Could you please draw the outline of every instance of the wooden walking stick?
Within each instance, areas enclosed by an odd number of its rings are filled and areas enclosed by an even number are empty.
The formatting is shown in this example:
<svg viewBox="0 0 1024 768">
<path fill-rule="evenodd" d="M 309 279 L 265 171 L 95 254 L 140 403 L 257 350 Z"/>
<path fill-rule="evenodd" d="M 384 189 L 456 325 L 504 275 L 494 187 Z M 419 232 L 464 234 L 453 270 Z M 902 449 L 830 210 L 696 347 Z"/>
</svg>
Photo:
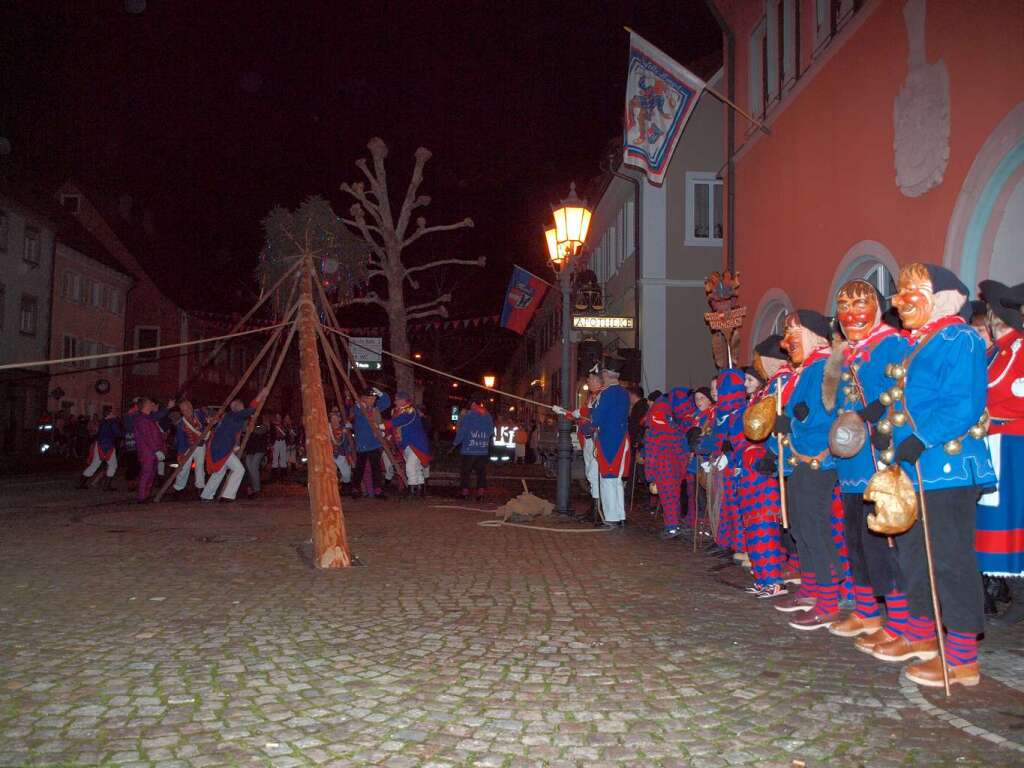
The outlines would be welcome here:
<svg viewBox="0 0 1024 768">
<path fill-rule="evenodd" d="M 781 434 L 777 434 L 778 462 L 777 469 L 780 494 L 780 500 L 782 519 L 782 527 L 788 529 L 787 493 L 785 484 L 784 469 L 783 438 Z M 776 417 L 782 416 L 782 405 L 783 383 L 780 377 L 777 381 L 776 404 Z"/>
<path fill-rule="evenodd" d="M 920 509 L 920 521 L 922 525 L 930 588 L 934 614 L 944 688 L 946 697 L 951 697 L 951 692 L 947 665 L 940 603 L 936 586 L 934 567 L 927 517 L 927 511 L 923 488 L 923 482 L 919 462 L 915 462 L 918 490 L 918 498 Z"/>
</svg>

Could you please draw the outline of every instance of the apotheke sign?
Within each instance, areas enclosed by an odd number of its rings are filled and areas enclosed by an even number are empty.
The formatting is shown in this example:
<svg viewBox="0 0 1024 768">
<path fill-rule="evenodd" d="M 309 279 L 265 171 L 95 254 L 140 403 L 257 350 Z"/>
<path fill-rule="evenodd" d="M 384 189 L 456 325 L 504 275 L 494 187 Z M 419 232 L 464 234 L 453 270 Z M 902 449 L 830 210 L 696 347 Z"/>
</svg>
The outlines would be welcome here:
<svg viewBox="0 0 1024 768">
<path fill-rule="evenodd" d="M 620 330 L 628 330 L 634 328 L 634 318 L 630 317 L 598 316 L 574 316 L 572 322 L 573 328 L 580 329 L 597 329 Z"/>
</svg>

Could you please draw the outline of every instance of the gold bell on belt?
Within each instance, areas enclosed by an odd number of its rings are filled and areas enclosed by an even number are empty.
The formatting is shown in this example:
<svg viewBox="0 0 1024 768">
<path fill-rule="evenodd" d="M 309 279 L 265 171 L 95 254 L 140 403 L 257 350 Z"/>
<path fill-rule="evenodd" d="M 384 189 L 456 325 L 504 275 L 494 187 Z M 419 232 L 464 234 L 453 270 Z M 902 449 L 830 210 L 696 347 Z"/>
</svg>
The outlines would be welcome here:
<svg viewBox="0 0 1024 768">
<path fill-rule="evenodd" d="M 829 447 L 832 454 L 840 458 L 849 458 L 858 454 L 864 445 L 867 437 L 867 430 L 860 416 L 856 412 L 850 411 L 838 416 L 832 426 L 829 436 Z"/>
<path fill-rule="evenodd" d="M 917 497 L 911 480 L 898 464 L 878 471 L 872 476 L 864 493 L 864 500 L 875 503 L 875 511 L 867 516 L 866 520 L 868 528 L 876 533 L 890 536 L 904 533 L 912 527 L 918 518 Z"/>
<path fill-rule="evenodd" d="M 745 410 L 743 419 L 745 436 L 753 442 L 761 442 L 769 436 L 774 425 L 776 416 L 776 400 L 775 395 L 768 395 L 752 405 Z"/>
</svg>

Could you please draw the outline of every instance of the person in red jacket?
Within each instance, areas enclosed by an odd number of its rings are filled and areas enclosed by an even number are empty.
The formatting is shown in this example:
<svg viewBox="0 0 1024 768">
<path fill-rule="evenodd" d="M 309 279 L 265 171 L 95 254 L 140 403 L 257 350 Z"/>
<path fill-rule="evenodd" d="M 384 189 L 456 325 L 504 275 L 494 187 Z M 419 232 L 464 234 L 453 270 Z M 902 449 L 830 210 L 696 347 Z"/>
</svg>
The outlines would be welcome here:
<svg viewBox="0 0 1024 768">
<path fill-rule="evenodd" d="M 1009 626 L 1024 619 L 1024 324 L 1021 307 L 1024 297 L 1024 283 L 1011 288 L 992 279 L 980 283 L 981 293 L 989 304 L 988 327 L 994 345 L 989 353 L 987 406 L 991 422 L 987 439 L 998 479 L 998 489 L 982 496 L 977 505 L 977 527 L 975 541 L 979 570 L 986 576 L 1006 578 L 1012 598 L 1011 608 L 990 621 L 995 626 Z"/>
<path fill-rule="evenodd" d="M 166 408 L 158 410 L 157 404 L 151 398 L 143 398 L 133 423 L 133 431 L 140 467 L 137 495 L 138 503 L 145 503 L 151 493 L 157 473 L 158 454 L 162 454 L 165 447 L 166 438 L 158 422 L 166 416 L 168 412 L 176 404 L 173 399 L 168 401 Z"/>
</svg>

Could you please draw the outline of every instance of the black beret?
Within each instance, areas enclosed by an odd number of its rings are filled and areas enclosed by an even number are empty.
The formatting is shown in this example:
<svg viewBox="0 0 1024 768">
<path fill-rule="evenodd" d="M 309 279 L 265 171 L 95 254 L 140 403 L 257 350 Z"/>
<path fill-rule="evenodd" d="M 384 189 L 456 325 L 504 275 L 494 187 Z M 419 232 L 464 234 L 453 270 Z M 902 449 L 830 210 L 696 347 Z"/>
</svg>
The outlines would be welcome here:
<svg viewBox="0 0 1024 768">
<path fill-rule="evenodd" d="M 776 334 L 772 334 L 755 346 L 754 351 L 763 358 L 772 358 L 782 360 L 786 360 L 789 358 L 780 346 L 783 336 Z"/>
<path fill-rule="evenodd" d="M 923 266 L 925 266 L 929 274 L 932 284 L 933 292 L 937 293 L 941 291 L 949 290 L 953 290 L 967 297 L 970 293 L 965 284 L 961 281 L 957 275 L 948 269 L 937 265 L 928 264 Z"/>
<path fill-rule="evenodd" d="M 831 339 L 832 331 L 831 319 L 814 310 L 800 309 L 796 313 L 801 325 L 808 330 L 817 335 L 826 339 Z"/>
</svg>

